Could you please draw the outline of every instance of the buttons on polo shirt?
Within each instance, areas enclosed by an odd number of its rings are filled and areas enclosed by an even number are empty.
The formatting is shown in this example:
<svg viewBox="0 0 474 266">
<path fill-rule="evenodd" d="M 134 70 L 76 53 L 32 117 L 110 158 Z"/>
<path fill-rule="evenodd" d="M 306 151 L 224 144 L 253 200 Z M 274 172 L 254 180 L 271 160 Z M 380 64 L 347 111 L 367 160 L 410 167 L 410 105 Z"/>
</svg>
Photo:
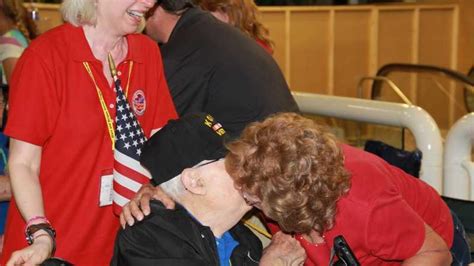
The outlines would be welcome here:
<svg viewBox="0 0 474 266">
<path fill-rule="evenodd" d="M 121 71 L 117 71 L 117 75 L 120 76 L 122 75 L 122 72 Z"/>
<path fill-rule="evenodd" d="M 112 102 L 109 106 L 109 108 L 113 109 L 115 106 Z"/>
</svg>

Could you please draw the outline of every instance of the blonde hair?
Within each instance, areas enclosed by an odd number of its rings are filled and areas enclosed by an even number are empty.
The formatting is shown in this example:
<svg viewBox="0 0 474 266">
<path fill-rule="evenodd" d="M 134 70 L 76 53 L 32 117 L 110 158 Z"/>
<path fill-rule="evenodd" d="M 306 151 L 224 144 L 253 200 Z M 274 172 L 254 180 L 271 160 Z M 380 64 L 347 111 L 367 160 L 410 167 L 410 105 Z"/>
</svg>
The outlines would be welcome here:
<svg viewBox="0 0 474 266">
<path fill-rule="evenodd" d="M 226 13 L 229 17 L 229 23 L 238 28 L 247 35 L 262 42 L 271 49 L 273 49 L 273 42 L 269 36 L 269 30 L 258 20 L 259 12 L 255 3 L 254 0 L 195 0 L 198 5 L 203 9 L 213 12 L 220 11 Z"/>
<path fill-rule="evenodd" d="M 95 5 L 94 0 L 64 0 L 61 7 L 61 13 L 64 20 L 76 26 L 89 25 L 94 25 L 96 22 L 96 9 Z"/>
<path fill-rule="evenodd" d="M 1 9 L 5 16 L 12 20 L 15 24 L 15 26 L 25 37 L 28 40 L 34 39 L 38 34 L 37 27 L 36 25 L 29 15 L 27 11 L 23 5 L 23 0 L 3 0 L 2 2 Z"/>
</svg>

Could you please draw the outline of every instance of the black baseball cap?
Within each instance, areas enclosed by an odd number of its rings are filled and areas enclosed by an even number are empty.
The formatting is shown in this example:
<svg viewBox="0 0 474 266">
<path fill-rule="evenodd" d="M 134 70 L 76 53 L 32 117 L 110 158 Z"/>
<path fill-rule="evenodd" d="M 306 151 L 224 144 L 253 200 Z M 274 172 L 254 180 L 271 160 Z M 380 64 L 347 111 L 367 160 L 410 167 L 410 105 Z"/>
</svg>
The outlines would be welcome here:
<svg viewBox="0 0 474 266">
<path fill-rule="evenodd" d="M 139 162 L 151 173 L 154 185 L 158 185 L 167 181 L 178 175 L 186 168 L 193 167 L 206 160 L 216 160 L 225 157 L 227 151 L 224 145 L 224 141 L 226 134 L 224 129 L 211 115 L 203 113 L 188 114 L 176 120 L 171 120 L 148 140 L 142 148 L 142 154 Z"/>
</svg>

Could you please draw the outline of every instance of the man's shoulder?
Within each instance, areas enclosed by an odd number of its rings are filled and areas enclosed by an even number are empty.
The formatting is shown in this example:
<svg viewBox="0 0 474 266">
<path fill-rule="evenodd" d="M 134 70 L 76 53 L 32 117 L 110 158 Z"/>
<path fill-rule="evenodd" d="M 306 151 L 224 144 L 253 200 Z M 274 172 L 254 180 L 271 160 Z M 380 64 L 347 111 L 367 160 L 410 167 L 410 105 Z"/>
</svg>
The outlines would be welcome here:
<svg viewBox="0 0 474 266">
<path fill-rule="evenodd" d="M 146 258 L 153 265 L 164 263 L 171 263 L 174 265 L 208 265 L 209 257 L 211 253 L 204 252 L 204 244 L 200 232 L 196 229 L 195 225 L 185 209 L 179 206 L 173 210 L 168 210 L 159 202 L 151 201 L 151 213 L 143 220 L 130 227 L 129 225 L 124 229 L 119 231 L 115 245 L 115 260 L 140 261 Z"/>
<path fill-rule="evenodd" d="M 176 209 L 166 209 L 161 202 L 154 200 L 150 202 L 151 213 L 141 221 L 138 221 L 134 226 L 128 226 L 124 229 L 120 231 L 118 237 L 119 241 L 142 243 L 152 243 L 155 245 L 161 245 L 165 246 L 171 242 L 176 243 L 189 241 L 190 236 L 185 233 L 193 230 L 192 219 L 184 208 L 178 205 Z"/>
</svg>

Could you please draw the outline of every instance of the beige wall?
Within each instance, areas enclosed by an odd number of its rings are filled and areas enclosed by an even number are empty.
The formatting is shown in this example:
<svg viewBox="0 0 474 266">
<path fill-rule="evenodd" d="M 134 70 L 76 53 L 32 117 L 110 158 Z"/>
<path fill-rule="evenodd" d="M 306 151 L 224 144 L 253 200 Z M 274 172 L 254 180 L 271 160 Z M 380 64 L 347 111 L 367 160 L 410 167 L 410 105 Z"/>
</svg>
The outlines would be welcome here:
<svg viewBox="0 0 474 266">
<path fill-rule="evenodd" d="M 38 28 L 40 32 L 44 32 L 62 23 L 62 19 L 59 10 L 59 5 L 55 4 L 28 3 L 25 3 L 26 8 L 30 10 L 39 10 L 39 19 L 37 22 Z"/>
<path fill-rule="evenodd" d="M 474 17 L 467 14 L 474 14 L 474 1 L 470 0 L 455 1 L 431 4 L 426 3 L 354 6 L 275 7 L 262 7 L 262 20 L 270 29 L 271 35 L 276 44 L 275 57 L 285 74 L 292 90 L 352 97 L 357 97 L 357 84 L 361 77 L 374 75 L 379 67 L 388 63 L 413 63 L 437 65 L 466 73 L 474 61 Z M 424 76 L 396 74 L 389 76 L 413 102 L 425 109 L 434 117 L 441 129 L 447 129 L 461 116 L 466 113 L 462 97 L 462 88 L 443 80 L 436 83 Z M 383 99 L 402 102 L 393 92 L 384 88 Z M 365 84 L 365 96 L 368 97 L 368 84 Z M 438 88 L 439 84 L 444 85 L 444 91 Z"/>
</svg>

